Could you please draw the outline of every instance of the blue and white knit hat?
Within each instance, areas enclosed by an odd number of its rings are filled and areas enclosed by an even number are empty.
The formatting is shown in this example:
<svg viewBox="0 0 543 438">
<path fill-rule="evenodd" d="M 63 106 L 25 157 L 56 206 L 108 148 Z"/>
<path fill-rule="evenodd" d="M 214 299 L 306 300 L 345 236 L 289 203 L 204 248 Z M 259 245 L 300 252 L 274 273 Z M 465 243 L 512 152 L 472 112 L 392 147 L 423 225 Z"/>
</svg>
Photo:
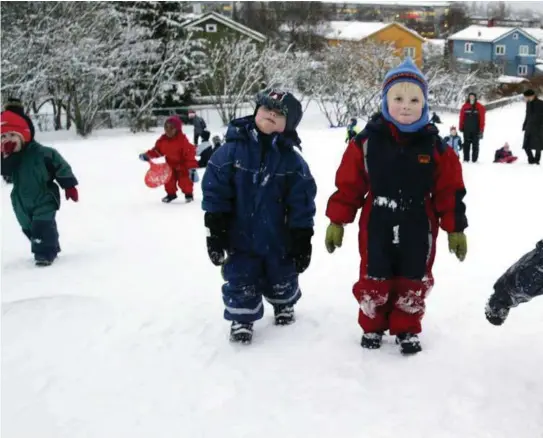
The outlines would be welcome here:
<svg viewBox="0 0 543 438">
<path fill-rule="evenodd" d="M 429 123 L 428 90 L 428 84 L 422 72 L 417 67 L 408 56 L 399 66 L 390 70 L 386 75 L 383 83 L 382 100 L 382 113 L 385 119 L 393 124 L 402 132 L 415 132 Z M 418 121 L 408 125 L 400 123 L 392 118 L 388 110 L 387 97 L 387 93 L 393 85 L 402 82 L 408 82 L 413 83 L 420 87 L 423 93 L 425 101 L 421 117 Z"/>
</svg>

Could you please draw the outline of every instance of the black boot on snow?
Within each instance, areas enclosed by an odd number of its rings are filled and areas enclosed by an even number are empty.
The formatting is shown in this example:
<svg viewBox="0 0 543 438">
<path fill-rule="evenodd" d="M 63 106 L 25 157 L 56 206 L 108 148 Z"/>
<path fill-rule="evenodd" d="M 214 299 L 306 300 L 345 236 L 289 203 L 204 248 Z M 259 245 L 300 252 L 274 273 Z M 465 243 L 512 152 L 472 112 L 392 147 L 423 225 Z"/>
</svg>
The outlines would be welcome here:
<svg viewBox="0 0 543 438">
<path fill-rule="evenodd" d="M 485 308 L 485 315 L 488 321 L 492 324 L 496 326 L 502 325 L 505 321 L 509 313 L 510 309 L 506 307 L 492 306 L 492 298 L 487 304 Z"/>
<path fill-rule="evenodd" d="M 400 350 L 403 355 L 410 355 L 418 353 L 422 351 L 422 349 L 419 338 L 416 334 L 406 333 L 401 333 L 397 335 L 396 341 L 400 346 Z"/>
<path fill-rule="evenodd" d="M 186 203 L 189 203 L 194 201 L 194 196 L 192 195 L 185 195 L 185 199 Z"/>
<path fill-rule="evenodd" d="M 361 346 L 366 349 L 379 349 L 382 344 L 382 339 L 385 332 L 379 331 L 381 332 L 363 333 L 361 341 Z"/>
<path fill-rule="evenodd" d="M 275 325 L 289 325 L 295 322 L 295 315 L 293 306 L 274 306 Z"/>
<path fill-rule="evenodd" d="M 242 323 L 233 321 L 231 326 L 230 337 L 230 342 L 245 344 L 249 344 L 252 342 L 253 330 L 253 323 Z"/>
<path fill-rule="evenodd" d="M 41 257 L 35 259 L 35 265 L 38 267 L 44 267 L 51 266 L 53 263 L 55 259 L 56 258 L 41 258 Z"/>
<path fill-rule="evenodd" d="M 173 194 L 175 195 L 168 195 L 163 198 L 162 197 L 162 202 L 165 203 L 169 203 L 176 199 L 177 199 L 177 195 Z"/>
</svg>

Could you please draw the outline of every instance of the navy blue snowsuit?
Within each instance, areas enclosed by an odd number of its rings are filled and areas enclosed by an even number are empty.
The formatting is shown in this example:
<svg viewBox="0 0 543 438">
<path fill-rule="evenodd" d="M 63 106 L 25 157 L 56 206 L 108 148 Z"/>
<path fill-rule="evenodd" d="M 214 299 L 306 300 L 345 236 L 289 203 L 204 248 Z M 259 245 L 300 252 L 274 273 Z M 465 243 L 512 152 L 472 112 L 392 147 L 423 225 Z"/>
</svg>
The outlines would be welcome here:
<svg viewBox="0 0 543 438">
<path fill-rule="evenodd" d="M 283 135 L 267 136 L 258 133 L 252 116 L 231 121 L 227 131 L 225 144 L 215 152 L 208 163 L 202 182 L 203 199 L 202 206 L 207 213 L 228 213 L 230 217 L 228 233 L 228 256 L 223 268 L 224 284 L 222 289 L 225 308 L 224 319 L 241 322 L 253 322 L 263 317 L 263 311 L 262 295 L 273 305 L 294 305 L 301 296 L 294 261 L 288 254 L 290 229 L 314 227 L 316 185 L 307 164 L 295 148 L 300 142 L 294 133 L 288 137 Z"/>
</svg>

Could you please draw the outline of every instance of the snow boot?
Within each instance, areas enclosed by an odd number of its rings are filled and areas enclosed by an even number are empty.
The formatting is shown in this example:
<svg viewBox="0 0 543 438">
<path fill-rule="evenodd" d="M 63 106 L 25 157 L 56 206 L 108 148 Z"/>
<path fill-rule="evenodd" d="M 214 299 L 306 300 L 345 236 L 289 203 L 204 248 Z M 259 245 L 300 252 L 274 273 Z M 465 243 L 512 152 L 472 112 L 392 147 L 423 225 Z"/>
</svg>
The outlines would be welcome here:
<svg viewBox="0 0 543 438">
<path fill-rule="evenodd" d="M 294 307 L 292 306 L 282 305 L 284 306 L 274 306 L 275 325 L 283 325 L 281 326 L 289 325 L 295 322 L 295 318 Z"/>
<path fill-rule="evenodd" d="M 485 315 L 487 320 L 492 324 L 496 326 L 499 326 L 503 324 L 508 316 L 510 309 L 506 307 L 501 307 L 492 305 L 492 298 L 487 303 L 485 309 Z"/>
<path fill-rule="evenodd" d="M 233 321 L 231 325 L 230 338 L 230 342 L 237 343 L 245 344 L 249 344 L 252 342 L 253 330 L 253 323 L 242 323 Z"/>
<path fill-rule="evenodd" d="M 35 265 L 38 267 L 46 267 L 52 265 L 56 257 L 51 258 L 37 257 L 35 259 Z"/>
<path fill-rule="evenodd" d="M 382 344 L 382 339 L 385 332 L 379 331 L 380 332 L 365 333 L 362 335 L 361 344 L 362 348 L 369 349 L 379 349 Z"/>
<path fill-rule="evenodd" d="M 397 334 L 396 343 L 400 345 L 400 350 L 403 355 L 410 355 L 418 353 L 422 351 L 422 349 L 419 338 L 416 334 L 406 333 Z"/>
<path fill-rule="evenodd" d="M 194 201 L 194 196 L 191 194 L 187 194 L 189 195 L 185 195 L 185 199 L 186 203 L 189 203 Z"/>
<path fill-rule="evenodd" d="M 162 197 L 162 202 L 165 203 L 169 203 L 178 198 L 176 194 L 170 195 L 168 193 L 168 195 L 163 198 Z"/>
</svg>

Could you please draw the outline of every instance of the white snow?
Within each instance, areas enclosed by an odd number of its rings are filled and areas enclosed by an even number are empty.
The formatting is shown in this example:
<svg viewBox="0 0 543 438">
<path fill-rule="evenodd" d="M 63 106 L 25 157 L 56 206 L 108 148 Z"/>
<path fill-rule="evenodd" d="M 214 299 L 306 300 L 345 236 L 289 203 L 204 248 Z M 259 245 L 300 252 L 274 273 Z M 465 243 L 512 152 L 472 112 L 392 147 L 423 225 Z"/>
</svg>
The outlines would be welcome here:
<svg viewBox="0 0 543 438">
<path fill-rule="evenodd" d="M 497 80 L 498 83 L 507 84 L 518 84 L 524 82 L 529 82 L 526 78 L 514 76 L 501 75 Z"/>
<path fill-rule="evenodd" d="M 135 135 L 99 133 L 86 140 L 48 141 L 68 159 L 80 180 L 80 203 L 64 202 L 58 218 L 63 253 L 53 267 L 41 269 L 34 268 L 28 243 L 20 231 L 10 207 L 9 186 L 2 185 L 2 437 L 10 438 L 196 437 L 201 438 L 303 437 L 382 438 L 540 438 L 543 430 L 543 345 L 543 297 L 514 309 L 503 327 L 492 327 L 484 318 L 484 305 L 498 276 L 541 238 L 542 204 L 538 198 L 543 182 L 542 168 L 528 165 L 521 148 L 525 104 L 519 103 L 488 113 L 480 163 L 464 166 L 470 226 L 467 231 L 469 251 L 464 264 L 448 253 L 446 234 L 440 233 L 434 274 L 437 282 L 428 300 L 421 339 L 425 351 L 413 358 L 402 358 L 390 337 L 380 351 L 365 351 L 359 346 L 361 331 L 357 323 L 358 306 L 351 292 L 359 271 L 358 226 L 346 226 L 344 246 L 331 255 L 324 250 L 325 205 L 334 188 L 334 175 L 345 147 L 343 129 L 325 129 L 327 121 L 311 108 L 300 128 L 305 155 L 318 183 L 318 211 L 312 265 L 300 279 L 303 296 L 297 308 L 297 323 L 289 327 L 274 327 L 268 304 L 264 319 L 257 323 L 253 346 L 235 347 L 228 342 L 229 324 L 222 319 L 221 274 L 206 258 L 204 217 L 198 202 L 161 204 L 162 190 L 147 189 L 142 182 L 147 167 L 136 155 L 153 145 L 159 133 Z M 507 140 L 519 162 L 508 166 L 492 164 L 493 152 Z M 442 113 L 444 135 L 459 116 Z"/>
</svg>

